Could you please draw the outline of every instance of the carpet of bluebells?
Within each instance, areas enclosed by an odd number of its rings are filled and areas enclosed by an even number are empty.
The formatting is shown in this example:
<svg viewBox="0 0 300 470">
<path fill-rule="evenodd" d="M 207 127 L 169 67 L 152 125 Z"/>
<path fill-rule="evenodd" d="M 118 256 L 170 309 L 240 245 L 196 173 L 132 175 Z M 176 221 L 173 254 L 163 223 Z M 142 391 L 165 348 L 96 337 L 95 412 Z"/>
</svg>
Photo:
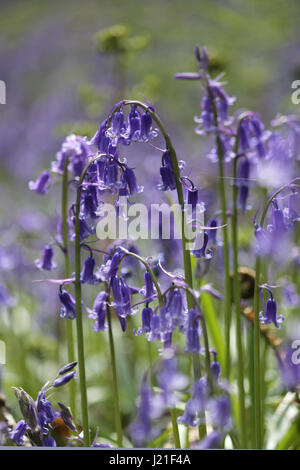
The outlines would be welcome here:
<svg viewBox="0 0 300 470">
<path fill-rule="evenodd" d="M 3 339 L 18 358 L 20 370 L 4 382 L 13 385 L 17 407 L 0 396 L 0 444 L 8 446 L 76 446 L 106 448 L 147 448 L 238 449 L 245 448 L 300 449 L 300 325 L 299 321 L 300 285 L 300 153 L 300 120 L 298 116 L 278 113 L 270 123 L 264 123 L 256 111 L 243 109 L 242 100 L 229 95 L 223 74 L 216 75 L 211 69 L 207 50 L 196 46 L 194 56 L 194 71 L 175 74 L 178 86 L 187 88 L 197 81 L 200 106 L 190 110 L 191 123 L 194 116 L 195 140 L 203 141 L 201 160 L 207 160 L 210 173 L 205 188 L 198 185 L 197 164 L 190 165 L 188 152 L 178 157 L 158 104 L 122 98 L 102 120 L 92 138 L 71 133 L 66 137 L 52 162 L 27 184 L 33 198 L 42 198 L 46 227 L 50 200 L 56 203 L 55 223 L 51 222 L 49 239 L 25 269 L 32 282 L 31 290 L 44 299 L 46 308 L 35 319 L 41 329 L 48 327 L 51 316 L 59 348 L 44 350 L 44 357 L 32 356 L 30 364 L 22 357 L 25 350 L 20 309 L 16 310 L 16 298 L 30 311 L 36 308 L 36 302 L 21 290 L 22 281 L 8 279 L 0 287 Z M 125 218 L 120 201 L 125 198 L 131 206 L 136 202 L 149 206 L 155 201 L 169 204 L 178 203 L 181 209 L 181 229 L 189 223 L 201 234 L 201 246 L 189 251 L 183 229 L 181 239 L 174 235 L 176 218 L 169 239 L 145 240 L 121 239 L 101 240 L 96 226 L 103 216 L 103 203 L 112 203 L 119 219 Z M 195 209 L 199 203 L 204 211 L 204 224 L 199 227 L 186 214 L 185 203 Z M 20 263 L 17 250 L 1 252 L 0 264 Z M 139 171 L 139 160 L 149 159 L 149 175 Z M 26 377 L 28 368 L 37 368 L 37 378 L 29 383 Z M 49 376 L 41 383 L 43 364 Z M 50 355 L 58 367 L 47 367 Z M 28 349 L 39 348 L 34 339 Z M 5 380 L 7 363 L 1 370 Z"/>
</svg>

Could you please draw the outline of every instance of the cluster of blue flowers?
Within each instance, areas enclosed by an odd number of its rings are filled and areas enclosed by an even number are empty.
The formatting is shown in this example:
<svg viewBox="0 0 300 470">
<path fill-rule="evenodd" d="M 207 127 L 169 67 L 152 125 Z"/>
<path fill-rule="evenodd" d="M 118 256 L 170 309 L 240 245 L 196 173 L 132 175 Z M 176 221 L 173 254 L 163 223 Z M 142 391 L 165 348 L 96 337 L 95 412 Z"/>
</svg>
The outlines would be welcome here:
<svg viewBox="0 0 300 470">
<path fill-rule="evenodd" d="M 71 278 L 58 281 L 62 318 L 75 320 L 78 307 L 70 286 L 96 285 L 100 289 L 93 304 L 86 308 L 96 333 L 110 329 L 110 312 L 115 313 L 122 331 L 126 330 L 128 317 L 141 312 L 141 326 L 133 332 L 135 336 L 145 335 L 148 342 L 161 342 L 164 348 L 158 348 L 163 360 L 143 378 L 136 418 L 130 429 L 137 447 L 146 445 L 158 436 L 167 410 L 172 410 L 185 398 L 184 410 L 177 423 L 192 427 L 203 425 L 208 421 L 212 431 L 197 445 L 198 449 L 219 447 L 232 427 L 230 391 L 228 384 L 221 378 L 221 367 L 217 359 L 217 353 L 209 348 L 204 315 L 201 309 L 202 291 L 222 300 L 222 295 L 211 286 L 200 282 L 198 289 L 193 290 L 185 277 L 166 272 L 160 262 L 142 258 L 135 246 L 124 243 L 112 244 L 105 252 L 92 248 L 89 237 L 94 234 L 96 221 L 101 217 L 101 207 L 107 195 L 114 196 L 116 209 L 122 196 L 129 198 L 143 191 L 143 187 L 138 184 L 135 171 L 122 156 L 122 146 L 128 146 L 136 142 L 144 143 L 158 136 L 158 131 L 153 125 L 153 119 L 159 126 L 153 105 L 123 101 L 116 104 L 107 118 L 103 121 L 92 139 L 71 135 L 66 138 L 51 167 L 52 174 L 67 176 L 67 184 L 75 188 L 80 199 L 68 206 L 68 219 L 59 221 L 55 243 L 45 245 L 41 258 L 35 261 L 36 268 L 50 272 L 56 268 L 53 246 L 57 244 L 64 252 L 65 222 L 69 241 L 79 241 L 79 248 L 89 252 L 82 265 Z M 288 130 L 287 137 L 284 132 L 266 130 L 259 116 L 249 111 L 230 116 L 230 110 L 235 100 L 224 91 L 222 77 L 212 78 L 209 73 L 209 59 L 205 49 L 196 48 L 195 53 L 198 69 L 196 73 L 177 74 L 176 79 L 201 80 L 204 86 L 200 117 L 196 119 L 197 124 L 196 133 L 214 137 L 214 143 L 208 157 L 215 161 L 222 155 L 225 163 L 235 162 L 236 175 L 231 181 L 238 194 L 238 207 L 244 214 L 249 207 L 250 187 L 262 176 L 268 189 L 272 166 L 279 158 L 289 204 L 285 207 L 286 198 L 273 197 L 263 217 L 268 217 L 268 228 L 263 227 L 263 218 L 259 224 L 257 214 L 254 219 L 257 256 L 272 256 L 275 262 L 281 262 L 290 245 L 290 235 L 299 219 L 299 189 L 294 180 L 286 185 L 286 177 L 293 173 L 290 168 L 300 130 L 299 121 L 279 116 L 272 124 Z M 60 402 L 55 409 L 47 397 L 48 391 L 62 386 L 74 378 L 76 362 L 62 368 L 50 387 L 46 384 L 39 393 L 35 402 L 23 389 L 15 389 L 23 417 L 10 433 L 10 439 L 22 446 L 26 439 L 38 445 L 55 446 L 56 442 L 52 436 L 53 422 L 60 417 L 69 430 L 77 435 L 70 410 Z M 196 206 L 200 201 L 200 191 L 188 177 L 183 175 L 184 162 L 176 162 L 178 169 L 174 164 L 174 153 L 168 140 L 164 134 L 166 146 L 163 150 L 159 172 L 161 181 L 157 188 L 163 191 L 177 191 L 192 208 L 191 222 L 195 229 Z M 222 243 L 216 239 L 219 226 L 219 213 L 215 213 L 197 235 L 203 236 L 202 245 L 191 252 L 197 260 L 196 268 L 207 271 L 214 253 Z M 175 332 L 184 335 L 184 352 L 199 359 L 201 368 L 205 357 L 206 373 L 195 377 L 192 385 L 187 377 L 179 371 L 176 357 L 182 346 L 174 341 Z M 265 284 L 259 287 L 264 310 L 259 316 L 260 322 L 280 328 L 284 318 L 278 314 L 272 286 Z M 49 171 L 43 171 L 37 180 L 29 182 L 29 189 L 44 196 L 54 182 Z M 131 286 L 127 267 L 134 262 L 145 266 L 143 287 Z M 299 375 L 285 365 L 285 359 L 280 358 L 280 365 L 284 379 L 290 389 L 297 390 Z M 163 272 L 171 280 L 164 292 L 158 279 Z M 103 254 L 102 264 L 97 264 L 96 252 Z M 299 257 L 297 253 L 292 260 L 299 263 Z M 104 446 L 94 441 L 93 447 Z M 156 389 L 151 385 L 155 379 Z M 265 291 L 270 297 L 265 299 Z"/>
<path fill-rule="evenodd" d="M 35 400 L 23 389 L 14 388 L 15 393 L 18 400 L 23 419 L 21 419 L 9 433 L 9 438 L 18 445 L 22 445 L 26 442 L 31 443 L 28 445 L 40 445 L 46 447 L 56 447 L 56 441 L 51 434 L 55 429 L 56 421 L 60 418 L 66 427 L 73 433 L 77 434 L 77 432 L 70 409 L 62 403 L 58 402 L 58 408 L 54 407 L 47 397 L 47 394 L 54 388 L 59 388 L 66 384 L 76 376 L 75 368 L 78 362 L 73 362 L 65 366 L 58 372 L 58 376 L 51 384 L 47 383 L 42 387 Z"/>
</svg>

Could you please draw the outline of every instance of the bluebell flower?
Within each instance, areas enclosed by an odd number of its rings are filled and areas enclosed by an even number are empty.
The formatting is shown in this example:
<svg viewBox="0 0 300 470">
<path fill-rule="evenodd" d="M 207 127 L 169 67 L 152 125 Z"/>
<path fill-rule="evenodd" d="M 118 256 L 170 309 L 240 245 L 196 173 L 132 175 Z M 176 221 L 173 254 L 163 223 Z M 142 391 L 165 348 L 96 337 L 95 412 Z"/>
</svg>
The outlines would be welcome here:
<svg viewBox="0 0 300 470">
<path fill-rule="evenodd" d="M 191 390 L 192 396 L 186 404 L 184 412 L 182 416 L 178 417 L 177 421 L 181 424 L 192 427 L 198 426 L 202 421 L 204 416 L 204 412 L 206 404 L 206 383 L 204 379 L 200 379 L 196 381 Z"/>
<path fill-rule="evenodd" d="M 209 238 L 207 231 L 203 231 L 203 243 L 201 248 L 198 248 L 199 243 L 199 239 L 202 239 L 202 232 L 199 232 L 196 236 L 195 242 L 194 246 L 197 247 L 192 250 L 193 257 L 200 258 L 210 259 L 212 256 L 212 251 L 211 249 L 207 249 Z"/>
<path fill-rule="evenodd" d="M 100 125 L 98 129 L 95 134 L 91 140 L 91 144 L 95 145 L 98 149 L 100 153 L 106 153 L 107 151 L 110 140 L 106 135 L 107 127 L 108 123 L 108 119 L 105 119 Z"/>
<path fill-rule="evenodd" d="M 142 328 L 134 329 L 133 332 L 135 336 L 139 336 L 145 333 L 150 333 L 151 331 L 151 323 L 153 312 L 152 308 L 147 306 L 145 307 L 144 307 L 141 314 L 142 324 Z"/>
<path fill-rule="evenodd" d="M 212 228 L 211 230 L 208 230 L 208 237 L 209 243 L 213 244 L 211 245 L 216 245 L 217 241 L 217 231 L 216 227 L 218 226 L 218 222 L 215 218 L 211 218 L 208 224 L 208 226 Z"/>
<path fill-rule="evenodd" d="M 212 449 L 216 449 L 220 447 L 222 439 L 222 433 L 216 430 L 211 432 L 206 436 L 204 437 L 197 447 L 197 449 L 204 450 Z"/>
<path fill-rule="evenodd" d="M 113 305 L 120 322 L 122 330 L 125 331 L 126 327 L 126 320 L 125 320 L 128 315 L 132 315 L 137 311 L 131 308 L 131 293 L 132 293 L 131 289 L 128 285 L 124 278 L 115 275 L 111 281 L 111 286 L 114 298 L 114 302 Z"/>
<path fill-rule="evenodd" d="M 281 242 L 280 237 L 286 233 L 287 229 L 287 227 L 284 220 L 284 215 L 283 211 L 279 208 L 275 199 L 271 202 L 273 202 L 272 211 L 272 237 L 273 241 L 277 240 Z"/>
<path fill-rule="evenodd" d="M 272 297 L 270 298 L 269 298 L 265 306 L 265 316 L 261 311 L 259 316 L 261 323 L 266 324 L 268 324 L 273 323 L 276 327 L 277 328 L 281 328 L 281 324 L 282 324 L 284 320 L 284 316 L 282 315 L 277 315 L 277 304 L 273 297 Z"/>
<path fill-rule="evenodd" d="M 99 217 L 97 213 L 99 203 L 98 202 L 97 195 L 95 192 L 95 188 L 91 188 L 85 191 L 82 200 L 82 211 L 81 216 L 82 218 L 86 218 L 90 217 L 91 219 L 95 219 Z"/>
<path fill-rule="evenodd" d="M 126 140 L 131 141 L 137 141 L 140 139 L 141 129 L 141 115 L 136 106 L 137 105 L 132 105 L 131 109 L 128 116 L 128 126 L 126 136 Z"/>
<path fill-rule="evenodd" d="M 39 393 L 36 401 L 36 405 L 38 412 L 38 416 L 39 426 L 41 434 L 48 436 L 49 432 L 50 426 L 52 422 L 60 416 L 48 399 L 46 398 L 45 387 L 43 387 Z"/>
<path fill-rule="evenodd" d="M 270 236 L 269 232 L 267 232 L 261 227 L 257 225 L 256 224 L 254 234 L 256 239 L 257 249 L 257 253 L 262 256 L 264 256 L 270 253 L 271 247 L 271 243 Z"/>
<path fill-rule="evenodd" d="M 85 220 L 81 218 L 80 219 L 80 241 L 82 241 L 87 238 L 91 235 L 95 233 L 96 230 L 94 226 L 89 226 Z M 74 216 L 73 221 L 74 227 L 75 225 L 75 218 Z"/>
<path fill-rule="evenodd" d="M 56 269 L 57 265 L 53 260 L 54 255 L 54 251 L 51 245 L 46 245 L 43 251 L 43 255 L 41 260 L 39 259 L 35 260 L 35 264 L 39 269 L 46 270 L 51 270 Z"/>
<path fill-rule="evenodd" d="M 74 299 L 67 291 L 63 290 L 59 293 L 59 298 L 62 304 L 61 311 L 61 315 L 59 315 L 63 318 L 74 319 L 76 316 L 76 303 Z"/>
<path fill-rule="evenodd" d="M 59 377 L 53 381 L 52 386 L 56 388 L 58 388 L 66 384 L 76 376 L 76 371 L 72 371 L 68 373 L 67 373 L 64 375 Z"/>
<path fill-rule="evenodd" d="M 160 168 L 160 172 L 162 181 L 162 185 L 159 186 L 159 189 L 163 190 L 163 191 L 176 189 L 176 181 L 172 166 L 170 152 L 169 154 L 169 150 L 166 150 L 163 155 L 162 158 L 162 165 Z"/>
<path fill-rule="evenodd" d="M 106 281 L 110 281 L 117 273 L 119 268 L 119 265 L 121 261 L 124 256 L 124 251 L 120 249 L 117 248 L 113 254 L 105 258 L 105 262 L 100 268 L 100 275 L 102 279 Z"/>
<path fill-rule="evenodd" d="M 183 298 L 180 289 L 175 289 L 169 292 L 167 303 L 167 308 L 170 313 L 173 325 L 182 328 L 184 325 L 186 318 L 183 302 Z"/>
<path fill-rule="evenodd" d="M 105 183 L 111 190 L 112 191 L 116 191 L 119 186 L 118 179 L 119 173 L 119 169 L 118 165 L 114 160 L 110 160 L 107 166 L 107 168 L 105 176 Z"/>
<path fill-rule="evenodd" d="M 142 312 L 142 328 L 143 332 L 147 333 L 150 332 L 151 328 L 151 322 L 153 311 L 150 307 L 145 307 Z"/>
<path fill-rule="evenodd" d="M 56 447 L 56 443 L 55 439 L 50 436 L 46 437 L 43 441 L 43 446 L 46 447 Z"/>
<path fill-rule="evenodd" d="M 197 415 L 197 407 L 195 401 L 191 398 L 186 404 L 183 415 L 182 415 L 176 419 L 179 424 L 183 424 L 190 427 L 194 427 L 199 425 L 200 423 L 200 419 Z"/>
<path fill-rule="evenodd" d="M 160 316 L 157 312 L 157 307 L 152 314 L 150 324 L 150 330 L 146 335 L 147 340 L 153 342 L 161 339 Z"/>
<path fill-rule="evenodd" d="M 51 164 L 51 170 L 52 172 L 62 174 L 64 170 L 66 157 L 66 153 L 61 151 L 58 151 L 56 155 L 56 161 L 53 161 Z"/>
<path fill-rule="evenodd" d="M 23 420 L 20 420 L 15 426 L 13 430 L 10 433 L 10 437 L 16 444 L 20 446 L 24 444 L 25 440 L 25 435 L 28 428 L 28 427 L 27 423 Z"/>
<path fill-rule="evenodd" d="M 12 297 L 4 285 L 0 285 L 0 306 L 6 306 L 10 307 L 14 306 L 16 301 L 14 297 Z"/>
<path fill-rule="evenodd" d="M 162 392 L 162 398 L 165 406 L 174 407 L 178 399 L 176 395 L 176 392 L 184 390 L 188 384 L 188 377 L 180 372 L 178 369 L 178 365 L 176 360 L 173 356 L 172 358 L 163 360 L 159 365 L 159 369 L 157 373 L 157 385 L 161 388 Z"/>
<path fill-rule="evenodd" d="M 187 345 L 185 349 L 187 352 L 199 354 L 201 350 L 200 339 L 201 334 L 200 327 L 200 315 L 198 311 L 194 309 L 190 309 L 188 313 L 188 321 L 186 333 L 186 337 Z"/>
<path fill-rule="evenodd" d="M 214 360 L 211 362 L 210 367 L 213 379 L 217 382 L 221 374 L 221 366 L 219 362 L 217 360 L 217 354 L 214 350 L 213 355 L 214 353 Z"/>
<path fill-rule="evenodd" d="M 70 169 L 73 171 L 75 178 L 79 178 L 83 170 L 87 163 L 90 152 L 89 146 L 87 140 L 79 135 L 72 134 L 67 136 L 62 145 L 61 152 L 64 158 L 68 157 Z M 61 172 L 62 168 L 62 161 L 57 163 L 52 164 L 52 168 L 57 171 L 59 166 Z"/>
<path fill-rule="evenodd" d="M 77 361 L 73 361 L 73 362 L 67 364 L 59 370 L 58 375 L 62 375 L 66 373 L 71 371 L 72 370 L 77 366 Z"/>
<path fill-rule="evenodd" d="M 239 127 L 239 147 L 244 151 L 248 150 L 250 147 L 250 137 L 249 120 L 247 119 L 243 119 Z"/>
<path fill-rule="evenodd" d="M 122 178 L 123 183 L 127 186 L 128 190 L 128 194 L 131 195 L 142 192 L 144 187 L 138 186 L 135 174 L 133 170 L 127 167 L 126 167 L 123 173 Z"/>
<path fill-rule="evenodd" d="M 83 266 L 80 276 L 80 279 L 82 283 L 86 283 L 94 285 L 94 284 L 99 282 L 99 281 L 98 277 L 94 274 L 95 266 L 96 263 L 94 258 L 92 256 L 88 256 L 85 260 Z"/>
<path fill-rule="evenodd" d="M 29 184 L 29 189 L 37 193 L 38 194 L 43 195 L 47 194 L 47 192 L 51 176 L 50 176 L 49 172 L 45 171 L 44 170 L 36 181 L 30 181 Z"/>
<path fill-rule="evenodd" d="M 159 433 L 159 428 L 153 424 L 152 420 L 159 418 L 163 410 L 163 405 L 158 398 L 158 401 L 150 389 L 146 384 L 144 379 L 141 386 L 140 395 L 140 401 L 138 409 L 138 415 L 136 420 L 131 427 L 135 445 L 137 447 L 141 447 L 145 446 L 148 442 L 156 437 Z"/>
<path fill-rule="evenodd" d="M 99 332 L 101 329 L 101 331 L 105 331 L 109 328 L 108 327 L 106 320 L 107 306 L 108 295 L 106 291 L 101 291 L 96 298 L 94 302 L 93 308 L 92 310 L 88 309 L 87 310 L 89 313 L 89 318 L 91 318 L 95 320 L 95 322 L 93 326 L 94 331 Z"/>
<path fill-rule="evenodd" d="M 153 131 L 152 126 L 152 118 L 151 114 L 147 111 L 145 111 L 141 116 L 141 125 L 140 136 L 139 140 L 146 142 L 153 138 L 154 138 L 158 135 L 158 131 L 154 129 Z"/>
<path fill-rule="evenodd" d="M 160 323 L 161 341 L 165 342 L 169 339 L 171 339 L 169 335 L 174 331 L 176 327 L 173 323 L 171 314 L 167 307 L 168 306 L 162 306 L 160 310 Z"/>
<path fill-rule="evenodd" d="M 231 426 L 231 407 L 230 398 L 226 395 L 222 395 L 211 399 L 208 404 L 208 409 L 209 409 L 212 426 L 222 431 L 228 431 Z"/>
<path fill-rule="evenodd" d="M 115 147 L 119 142 L 121 140 L 125 137 L 126 137 L 126 126 L 124 114 L 122 110 L 118 111 L 116 111 L 113 115 L 111 123 L 111 127 L 107 129 L 106 134 L 107 138 L 108 136 Z"/>
<path fill-rule="evenodd" d="M 148 270 L 146 270 L 144 274 L 144 279 L 145 287 L 140 290 L 140 293 L 145 296 L 146 299 L 150 299 L 151 298 L 156 294 L 156 290 L 155 290 L 153 281 L 151 276 Z"/>
</svg>

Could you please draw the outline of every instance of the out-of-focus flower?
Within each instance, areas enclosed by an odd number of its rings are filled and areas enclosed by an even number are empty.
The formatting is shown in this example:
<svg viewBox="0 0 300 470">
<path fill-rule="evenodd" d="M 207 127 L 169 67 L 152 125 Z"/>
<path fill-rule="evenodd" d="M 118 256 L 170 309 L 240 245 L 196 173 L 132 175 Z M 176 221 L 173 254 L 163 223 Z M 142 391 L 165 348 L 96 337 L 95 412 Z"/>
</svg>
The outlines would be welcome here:
<svg viewBox="0 0 300 470">
<path fill-rule="evenodd" d="M 229 397 L 226 394 L 221 396 L 215 397 L 210 400 L 208 404 L 208 409 L 210 413 L 210 417 L 211 421 L 213 427 L 223 431 L 230 429 L 231 425 L 231 405 Z"/>
<path fill-rule="evenodd" d="M 27 423 L 23 420 L 20 420 L 16 425 L 12 431 L 10 433 L 10 437 L 16 444 L 20 446 L 24 444 L 25 440 L 25 435 L 28 428 L 28 427 Z"/>
<path fill-rule="evenodd" d="M 173 356 L 172 358 L 163 360 L 159 366 L 159 370 L 157 374 L 157 381 L 158 385 L 162 390 L 162 398 L 165 406 L 174 407 L 177 401 L 176 392 L 184 390 L 188 384 L 188 377 L 180 372 L 178 371 L 177 362 Z"/>
<path fill-rule="evenodd" d="M 164 407 L 160 399 L 155 396 L 147 385 L 144 379 L 141 386 L 140 395 L 140 401 L 138 409 L 138 415 L 136 420 L 131 427 L 134 440 L 136 447 L 140 447 L 145 446 L 148 442 L 156 437 L 159 433 L 159 428 L 152 423 L 152 421 L 160 416 L 164 408 Z"/>
<path fill-rule="evenodd" d="M 206 436 L 204 438 L 197 447 L 197 449 L 204 450 L 212 449 L 216 449 L 220 446 L 222 439 L 222 434 L 218 431 L 213 431 Z"/>
<path fill-rule="evenodd" d="M 15 305 L 16 301 L 14 297 L 12 297 L 4 285 L 0 285 L 0 306 L 4 306 L 11 307 Z"/>
<path fill-rule="evenodd" d="M 28 185 L 30 190 L 34 191 L 38 194 L 43 195 L 47 194 L 47 192 L 51 176 L 50 176 L 49 172 L 45 171 L 44 170 L 36 181 L 30 181 Z"/>
<path fill-rule="evenodd" d="M 57 266 L 57 265 L 53 260 L 54 255 L 54 251 L 51 245 L 46 245 L 44 248 L 43 252 L 42 259 L 39 259 L 35 260 L 35 264 L 39 269 L 44 270 L 54 270 Z"/>
</svg>

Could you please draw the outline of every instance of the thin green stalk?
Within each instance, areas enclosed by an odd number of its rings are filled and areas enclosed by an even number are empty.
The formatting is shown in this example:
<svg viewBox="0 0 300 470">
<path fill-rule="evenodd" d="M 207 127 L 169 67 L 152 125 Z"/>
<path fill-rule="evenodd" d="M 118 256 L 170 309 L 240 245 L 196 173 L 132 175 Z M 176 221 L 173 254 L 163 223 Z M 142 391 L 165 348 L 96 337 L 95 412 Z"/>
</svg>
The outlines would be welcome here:
<svg viewBox="0 0 300 470">
<path fill-rule="evenodd" d="M 82 421 L 84 436 L 84 445 L 88 447 L 90 444 L 89 428 L 88 407 L 86 377 L 85 366 L 84 341 L 82 314 L 82 293 L 80 277 L 81 269 L 81 255 L 80 232 L 80 206 L 82 185 L 88 170 L 91 165 L 105 154 L 99 154 L 88 162 L 82 173 L 78 184 L 75 208 L 75 290 L 76 312 L 77 341 L 78 361 L 80 386 L 81 402 Z"/>
<path fill-rule="evenodd" d="M 255 393 L 254 364 L 253 360 L 254 354 L 254 327 L 251 321 L 248 327 L 247 335 L 248 343 L 248 355 L 249 359 L 248 364 L 249 389 L 249 393 L 251 398 L 250 415 L 251 425 L 251 429 L 255 430 L 255 407 L 254 402 L 255 398 Z M 253 435 L 254 434 L 250 433 L 250 448 L 254 448 L 255 444 L 255 440 Z"/>
<path fill-rule="evenodd" d="M 69 278 L 71 275 L 70 263 L 69 248 L 68 225 L 68 166 L 69 162 L 67 157 L 64 164 L 64 169 L 62 183 L 62 198 L 61 202 L 62 222 L 63 250 L 64 256 L 65 274 L 65 278 Z M 68 362 L 70 363 L 75 361 L 74 341 L 73 334 L 73 324 L 71 319 L 66 319 L 67 348 L 68 352 Z M 70 399 L 70 405 L 74 419 L 76 418 L 76 385 L 75 381 L 71 381 L 69 385 Z"/>
<path fill-rule="evenodd" d="M 113 333 L 111 317 L 111 310 L 109 306 L 109 301 L 107 307 L 107 317 L 108 323 L 109 343 L 112 369 L 113 388 L 114 398 L 115 420 L 117 435 L 117 439 L 118 447 L 123 448 L 123 439 L 121 418 L 120 409 L 119 399 L 118 384 L 115 353 Z"/>
<path fill-rule="evenodd" d="M 177 413 L 176 408 L 171 408 L 170 411 L 172 422 L 173 433 L 175 448 L 180 449 L 181 447 L 180 439 L 177 421 Z"/>
<path fill-rule="evenodd" d="M 214 124 L 216 128 L 216 140 L 218 160 L 219 178 L 219 186 L 221 203 L 222 225 L 224 225 L 223 236 L 223 251 L 224 263 L 225 285 L 224 297 L 225 313 L 224 317 L 225 329 L 226 356 L 225 361 L 225 376 L 229 379 L 231 363 L 230 348 L 230 335 L 231 313 L 231 290 L 230 271 L 229 248 L 229 242 L 227 222 L 227 206 L 225 186 L 224 182 L 223 153 L 222 145 L 219 133 L 217 109 L 214 100 L 214 96 L 210 88 L 209 84 L 207 84 L 208 91 L 213 110 L 214 118 Z"/>
<path fill-rule="evenodd" d="M 262 449 L 262 414 L 261 391 L 261 379 L 260 356 L 260 333 L 259 310 L 259 291 L 260 279 L 261 261 L 260 256 L 257 256 L 256 261 L 255 291 L 254 302 L 254 382 L 254 398 L 255 420 L 255 449 Z"/>
<path fill-rule="evenodd" d="M 244 378 L 244 361 L 243 356 L 244 356 L 242 339 L 241 318 L 241 307 L 240 284 L 238 268 L 238 211 L 237 206 L 238 188 L 236 184 L 235 184 L 237 176 L 237 157 L 234 161 L 233 178 L 233 203 L 232 226 L 232 239 L 233 261 L 233 287 L 235 311 L 236 329 L 236 340 L 237 354 L 238 368 L 237 372 L 238 384 L 239 412 L 241 437 L 240 441 L 243 448 L 247 448 L 247 435 L 245 403 Z M 238 150 L 238 136 L 237 141 L 236 150 Z"/>
<path fill-rule="evenodd" d="M 89 428 L 88 411 L 87 390 L 86 379 L 85 364 L 84 341 L 83 329 L 82 312 L 82 293 L 80 277 L 81 269 L 81 256 L 80 233 L 80 217 L 79 219 L 80 211 L 81 188 L 88 166 L 83 172 L 79 182 L 79 185 L 77 191 L 77 196 L 75 210 L 75 290 L 76 312 L 77 342 L 78 357 L 79 375 L 80 385 L 81 403 L 82 421 L 84 437 L 84 446 L 89 447 L 90 443 Z"/>
</svg>

